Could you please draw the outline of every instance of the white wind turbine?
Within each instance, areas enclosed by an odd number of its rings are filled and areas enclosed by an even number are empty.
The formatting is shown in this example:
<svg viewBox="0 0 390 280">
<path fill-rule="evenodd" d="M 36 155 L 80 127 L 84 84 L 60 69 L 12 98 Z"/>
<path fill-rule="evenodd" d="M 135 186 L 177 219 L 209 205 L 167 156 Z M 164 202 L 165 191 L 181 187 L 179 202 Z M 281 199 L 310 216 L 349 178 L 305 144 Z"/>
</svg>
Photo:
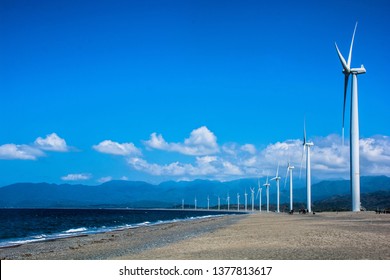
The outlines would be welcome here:
<svg viewBox="0 0 390 280">
<path fill-rule="evenodd" d="M 256 199 L 259 194 L 259 210 L 261 213 L 262 203 L 262 190 L 260 184 L 260 179 L 258 179 L 258 191 L 256 197 Z"/>
<path fill-rule="evenodd" d="M 267 187 L 266 188 L 266 192 L 267 206 L 267 212 L 269 212 L 269 189 L 270 185 L 268 181 L 268 175 L 267 178 L 266 182 L 263 186 Z"/>
<path fill-rule="evenodd" d="M 304 123 L 304 128 L 303 147 L 303 154 L 306 149 L 306 178 L 307 198 L 307 208 L 308 212 L 311 212 L 311 170 L 310 151 L 310 147 L 314 145 L 314 143 L 312 142 L 307 142 L 306 139 L 306 134 L 305 121 Z M 302 168 L 303 155 L 302 153 L 301 168 Z"/>
<path fill-rule="evenodd" d="M 237 195 L 237 211 L 239 211 L 240 207 L 239 200 L 240 196 L 238 192 Z"/>
<path fill-rule="evenodd" d="M 230 197 L 228 192 L 227 197 L 227 209 L 229 212 L 230 208 Z"/>
<path fill-rule="evenodd" d="M 254 211 L 254 191 L 255 193 L 254 188 L 250 187 L 251 193 L 251 198 L 252 212 Z"/>
<path fill-rule="evenodd" d="M 290 162 L 288 162 L 287 171 L 285 179 L 285 185 L 286 187 L 287 177 L 288 173 L 290 173 L 290 179 L 289 177 L 290 183 L 290 211 L 294 210 L 293 209 L 293 188 L 292 171 L 294 168 L 295 167 L 291 165 Z"/>
<path fill-rule="evenodd" d="M 248 195 L 245 188 L 245 194 L 244 192 L 245 200 L 245 211 L 247 211 L 247 197 Z"/>
<path fill-rule="evenodd" d="M 218 210 L 220 210 L 220 196 L 218 196 Z"/>
<path fill-rule="evenodd" d="M 281 177 L 278 176 L 279 164 L 278 165 L 276 175 L 275 177 L 271 179 L 271 181 L 274 180 L 276 181 L 277 189 L 277 208 L 276 212 L 278 213 L 280 212 L 279 208 L 280 194 L 280 189 L 279 182 L 281 178 Z"/>
<path fill-rule="evenodd" d="M 207 197 L 207 210 L 209 210 L 210 203 L 210 199 L 208 195 Z"/>
<path fill-rule="evenodd" d="M 344 140 L 344 128 L 345 110 L 347 90 L 348 85 L 349 75 L 352 74 L 351 97 L 350 128 L 350 179 L 351 183 L 352 205 L 352 211 L 356 212 L 360 211 L 360 178 L 359 155 L 359 127 L 358 104 L 358 96 L 357 75 L 366 73 L 366 70 L 362 64 L 360 68 L 350 68 L 351 66 L 352 52 L 357 23 L 356 23 L 352 38 L 347 63 L 338 48 L 337 44 L 335 44 L 338 55 L 343 68 L 343 72 L 345 76 L 344 81 L 344 95 L 343 118 L 342 137 Z"/>
<path fill-rule="evenodd" d="M 194 207 L 195 211 L 197 208 L 197 201 L 196 196 L 194 202 L 195 202 Z"/>
<path fill-rule="evenodd" d="M 184 199 L 182 199 L 182 209 L 184 209 Z"/>
</svg>

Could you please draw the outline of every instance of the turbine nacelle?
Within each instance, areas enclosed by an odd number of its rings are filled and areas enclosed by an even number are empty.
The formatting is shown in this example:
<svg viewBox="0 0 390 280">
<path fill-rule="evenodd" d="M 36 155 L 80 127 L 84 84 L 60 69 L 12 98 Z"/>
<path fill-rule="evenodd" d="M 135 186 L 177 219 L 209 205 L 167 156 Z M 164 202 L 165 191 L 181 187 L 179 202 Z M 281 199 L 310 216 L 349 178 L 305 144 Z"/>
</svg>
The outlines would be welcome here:
<svg viewBox="0 0 390 280">
<path fill-rule="evenodd" d="M 362 74 L 366 73 L 366 68 L 365 70 L 364 64 L 363 66 L 362 64 L 360 68 L 353 68 L 350 70 L 352 74 Z"/>
</svg>

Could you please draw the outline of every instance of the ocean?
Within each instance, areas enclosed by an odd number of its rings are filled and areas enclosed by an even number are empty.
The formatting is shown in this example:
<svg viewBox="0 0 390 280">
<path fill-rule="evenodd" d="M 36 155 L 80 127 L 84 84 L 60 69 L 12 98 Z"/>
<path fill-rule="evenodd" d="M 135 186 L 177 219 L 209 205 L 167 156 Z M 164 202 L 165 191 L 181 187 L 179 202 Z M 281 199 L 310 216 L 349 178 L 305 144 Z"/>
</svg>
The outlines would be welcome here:
<svg viewBox="0 0 390 280">
<path fill-rule="evenodd" d="M 43 241 L 104 232 L 147 226 L 164 223 L 170 223 L 192 219 L 197 219 L 232 214 L 242 214 L 245 212 L 214 211 L 200 210 L 167 210 L 145 209 L 0 209 L 0 248 L 5 247 L 18 245 L 31 242 Z"/>
</svg>

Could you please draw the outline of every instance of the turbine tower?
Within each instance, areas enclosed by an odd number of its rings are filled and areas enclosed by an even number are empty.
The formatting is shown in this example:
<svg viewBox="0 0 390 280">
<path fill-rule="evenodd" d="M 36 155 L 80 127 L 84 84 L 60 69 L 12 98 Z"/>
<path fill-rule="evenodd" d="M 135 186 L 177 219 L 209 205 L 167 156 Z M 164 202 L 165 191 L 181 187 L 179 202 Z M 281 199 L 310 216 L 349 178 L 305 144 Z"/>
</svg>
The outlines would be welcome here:
<svg viewBox="0 0 390 280">
<path fill-rule="evenodd" d="M 351 68 L 352 51 L 357 24 L 356 23 L 352 38 L 347 63 L 338 48 L 337 44 L 335 44 L 338 55 L 343 68 L 344 80 L 344 95 L 342 136 L 344 140 L 344 128 L 345 110 L 348 82 L 350 74 L 352 74 L 351 97 L 350 127 L 350 180 L 351 184 L 352 206 L 352 211 L 356 212 L 360 211 L 360 178 L 359 155 L 359 137 L 358 102 L 358 96 L 357 75 L 366 73 L 366 70 L 362 64 L 360 68 Z"/>
<path fill-rule="evenodd" d="M 280 197 L 279 186 L 279 182 L 281 178 L 281 177 L 278 176 L 279 164 L 278 165 L 276 175 L 275 177 L 271 179 L 271 181 L 274 180 L 276 181 L 277 189 L 277 208 L 276 212 L 278 213 L 280 212 L 279 207 Z"/>
<path fill-rule="evenodd" d="M 303 147 L 303 154 L 306 149 L 306 178 L 307 198 L 307 208 L 308 212 L 311 212 L 311 176 L 310 147 L 314 145 L 314 143 L 312 142 L 308 142 L 306 141 L 306 137 L 305 120 L 304 123 L 304 128 Z M 302 153 L 301 168 L 302 166 L 303 155 Z"/>
<path fill-rule="evenodd" d="M 263 186 L 267 187 L 266 188 L 266 192 L 267 204 L 267 212 L 269 212 L 269 189 L 270 185 L 268 181 L 268 175 L 267 178 L 266 182 Z"/>
<path fill-rule="evenodd" d="M 182 199 L 182 211 L 184 208 L 184 199 Z"/>
<path fill-rule="evenodd" d="M 230 208 L 230 197 L 228 192 L 227 199 L 227 209 L 229 212 Z"/>
<path fill-rule="evenodd" d="M 251 199 L 252 209 L 252 213 L 254 210 L 254 188 L 250 187 L 251 193 Z"/>
<path fill-rule="evenodd" d="M 195 211 L 197 208 L 197 200 L 195 196 L 194 204 L 195 202 L 194 207 Z"/>
<path fill-rule="evenodd" d="M 239 200 L 240 196 L 238 192 L 237 195 L 237 211 L 239 211 L 240 207 Z"/>
<path fill-rule="evenodd" d="M 286 187 L 287 177 L 288 173 L 290 173 L 290 179 L 289 177 L 290 183 L 290 211 L 294 210 L 293 209 L 293 184 L 292 175 L 292 171 L 294 168 L 295 167 L 291 165 L 290 162 L 288 162 L 287 171 L 285 179 L 285 185 Z"/>
<path fill-rule="evenodd" d="M 258 191 L 256 197 L 256 199 L 258 194 L 259 196 L 259 210 L 261 213 L 262 201 L 262 190 L 260 184 L 260 179 L 258 179 Z"/>
<path fill-rule="evenodd" d="M 207 210 L 209 210 L 210 203 L 210 199 L 208 195 L 207 197 Z"/>
<path fill-rule="evenodd" d="M 218 196 L 218 210 L 220 210 L 220 196 Z"/>
<path fill-rule="evenodd" d="M 245 190 L 245 194 L 244 192 L 245 200 L 245 211 L 247 211 L 247 198 L 248 194 L 246 192 L 246 188 Z"/>
</svg>

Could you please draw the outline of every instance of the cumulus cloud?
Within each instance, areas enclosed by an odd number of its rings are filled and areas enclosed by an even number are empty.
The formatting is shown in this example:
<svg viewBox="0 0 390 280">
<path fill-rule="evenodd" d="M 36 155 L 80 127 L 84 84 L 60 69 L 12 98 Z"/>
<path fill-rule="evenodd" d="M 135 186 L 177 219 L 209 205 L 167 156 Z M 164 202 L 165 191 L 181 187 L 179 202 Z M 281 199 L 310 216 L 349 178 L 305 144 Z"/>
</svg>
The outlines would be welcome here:
<svg viewBox="0 0 390 280">
<path fill-rule="evenodd" d="M 142 158 L 134 157 L 129 160 L 129 165 L 134 169 L 154 175 L 177 176 L 189 178 L 196 178 L 203 177 L 219 179 L 233 179 L 239 177 L 274 175 L 278 164 L 280 165 L 280 173 L 285 171 L 288 162 L 295 166 L 295 172 L 299 172 L 302 164 L 302 173 L 305 168 L 305 157 L 304 148 L 300 139 L 291 139 L 272 143 L 261 149 L 257 148 L 251 144 L 240 145 L 236 143 L 230 143 L 222 145 L 217 156 L 206 155 L 194 157 L 193 162 L 182 163 L 178 161 L 164 164 L 151 163 Z M 319 179 L 334 178 L 349 178 L 349 142 L 343 146 L 341 137 L 337 135 L 329 135 L 325 137 L 318 137 L 313 139 L 314 144 L 311 148 L 311 160 L 312 176 Z M 386 136 L 377 136 L 368 138 L 361 138 L 360 143 L 360 155 L 361 175 L 374 175 L 379 174 L 390 175 L 390 139 Z M 214 141 L 205 140 L 195 141 L 196 137 L 192 137 L 192 132 L 190 137 L 183 143 L 168 143 L 159 135 L 152 135 L 148 147 L 170 151 L 180 151 L 184 154 L 192 154 L 183 152 L 185 146 L 195 143 L 210 143 Z"/>
<path fill-rule="evenodd" d="M 144 142 L 145 145 L 150 148 L 155 149 L 173 152 L 177 152 L 186 155 L 198 156 L 215 154 L 219 152 L 219 148 L 217 143 L 217 139 L 213 132 L 211 132 L 207 127 L 203 126 L 201 128 L 195 129 L 191 132 L 190 137 L 185 139 L 183 143 L 167 143 L 161 134 L 152 133 L 150 139 Z"/>
<path fill-rule="evenodd" d="M 36 147 L 42 150 L 48 151 L 65 152 L 69 150 L 65 140 L 59 137 L 56 133 L 53 133 L 48 135 L 44 138 L 40 137 L 37 138 L 34 143 Z"/>
<path fill-rule="evenodd" d="M 9 159 L 30 160 L 35 160 L 39 157 L 41 157 L 45 155 L 42 151 L 38 149 L 28 145 L 5 144 L 0 146 L 0 159 Z"/>
<path fill-rule="evenodd" d="M 390 138 L 387 136 L 373 136 L 375 137 L 361 139 L 359 143 L 360 145 L 360 155 L 361 173 L 367 175 L 385 175 L 390 176 Z"/>
<path fill-rule="evenodd" d="M 254 145 L 252 144 L 246 144 L 242 146 L 241 145 L 241 150 L 246 152 L 252 155 L 256 154 L 257 151 Z"/>
<path fill-rule="evenodd" d="M 216 157 L 204 156 L 206 157 L 197 157 L 194 164 L 174 162 L 168 164 L 164 164 L 148 163 L 145 159 L 139 158 L 130 158 L 128 161 L 129 165 L 136 170 L 145 172 L 153 175 L 160 176 L 162 175 L 167 176 L 182 176 L 187 175 L 195 177 L 198 176 L 206 176 L 210 175 L 217 174 L 219 170 L 214 164 L 219 162 Z"/>
<path fill-rule="evenodd" d="M 69 148 L 66 143 L 64 139 L 60 138 L 56 133 L 48 134 L 45 138 L 38 137 L 33 144 L 4 144 L 0 146 L 0 159 L 5 159 L 28 160 L 35 160 L 46 155 L 44 151 L 63 152 L 69 151 Z"/>
<path fill-rule="evenodd" d="M 93 176 L 90 174 L 86 173 L 83 173 L 79 174 L 70 174 L 61 177 L 61 180 L 68 181 L 79 181 L 88 180 Z"/>
<path fill-rule="evenodd" d="M 92 148 L 99 152 L 108 154 L 124 156 L 128 156 L 131 155 L 136 156 L 141 155 L 141 151 L 137 148 L 135 146 L 133 143 L 122 143 L 114 142 L 110 140 L 105 140 L 96 145 L 95 144 Z"/>
</svg>

